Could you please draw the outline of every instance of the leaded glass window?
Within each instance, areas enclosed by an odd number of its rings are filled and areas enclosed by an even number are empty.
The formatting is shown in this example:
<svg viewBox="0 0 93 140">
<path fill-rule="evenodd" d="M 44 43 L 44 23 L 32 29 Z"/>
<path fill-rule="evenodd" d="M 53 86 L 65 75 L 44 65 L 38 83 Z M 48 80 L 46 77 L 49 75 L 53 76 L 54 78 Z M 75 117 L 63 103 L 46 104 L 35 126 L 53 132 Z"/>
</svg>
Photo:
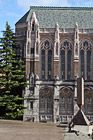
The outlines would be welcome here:
<svg viewBox="0 0 93 140">
<path fill-rule="evenodd" d="M 41 112 L 45 112 L 45 98 L 46 97 L 42 96 L 40 98 L 40 108 Z"/>
<path fill-rule="evenodd" d="M 42 50 L 41 51 L 42 63 L 42 79 L 45 79 L 45 50 L 44 49 Z"/>
<path fill-rule="evenodd" d="M 89 49 L 87 52 L 87 79 L 90 80 L 91 67 L 91 51 Z"/>
<path fill-rule="evenodd" d="M 48 50 L 48 79 L 51 79 L 51 75 L 52 65 L 52 50 Z"/>
<path fill-rule="evenodd" d="M 71 50 L 68 50 L 67 53 L 67 79 L 71 79 L 71 65 L 72 61 L 71 63 L 72 59 L 72 54 Z"/>
<path fill-rule="evenodd" d="M 46 40 L 45 45 L 45 46 L 49 46 L 49 41 Z"/>
<path fill-rule="evenodd" d="M 64 79 L 65 79 L 65 51 L 63 50 L 62 49 L 60 53 L 61 59 L 61 78 Z"/>
<path fill-rule="evenodd" d="M 59 106 L 59 113 L 60 115 L 67 114 L 67 113 L 72 114 L 73 112 L 73 93 L 70 89 L 64 88 L 65 89 L 61 89 L 60 93 Z"/>
<path fill-rule="evenodd" d="M 81 75 L 84 79 L 84 51 L 82 49 L 80 53 L 81 63 Z"/>
<path fill-rule="evenodd" d="M 71 97 L 67 97 L 67 110 L 69 110 L 67 111 L 72 110 L 72 98 Z"/>
<path fill-rule="evenodd" d="M 69 42 L 67 41 L 65 41 L 64 44 L 64 46 L 69 46 Z"/>
<path fill-rule="evenodd" d="M 53 61 L 52 63 L 53 59 L 53 53 L 52 55 L 53 52 L 51 43 L 47 40 L 43 43 L 42 42 L 42 46 L 41 51 L 44 50 L 44 54 L 43 57 L 41 56 L 42 70 L 43 70 L 42 73 L 43 75 L 42 76 L 43 80 L 44 79 L 50 80 L 52 77 L 52 65 Z M 42 51 L 41 54 L 42 56 Z M 44 67 L 44 68 L 43 69 L 43 67 Z M 44 73 L 45 74 L 43 74 L 43 73 Z"/>
<path fill-rule="evenodd" d="M 86 46 L 84 47 L 88 46 L 88 42 L 86 40 L 83 44 L 83 46 Z"/>
<path fill-rule="evenodd" d="M 41 113 L 46 114 L 52 114 L 53 112 L 53 95 L 51 90 L 44 88 L 46 89 L 43 89 L 40 93 L 39 100 L 40 114 L 43 114 Z"/>
</svg>

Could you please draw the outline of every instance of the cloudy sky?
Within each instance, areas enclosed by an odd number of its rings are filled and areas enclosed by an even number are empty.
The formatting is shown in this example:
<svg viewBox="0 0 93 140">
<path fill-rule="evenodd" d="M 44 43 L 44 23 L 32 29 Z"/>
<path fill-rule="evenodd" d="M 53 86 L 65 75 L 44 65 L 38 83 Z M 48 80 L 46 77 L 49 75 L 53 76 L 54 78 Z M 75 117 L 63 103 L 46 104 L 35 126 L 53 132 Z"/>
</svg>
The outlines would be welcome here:
<svg viewBox="0 0 93 140">
<path fill-rule="evenodd" d="M 16 28 L 15 27 L 15 23 L 28 11 L 30 6 L 56 6 L 71 7 L 93 7 L 93 0 L 0 0 L 0 31 L 5 30 L 5 25 L 7 20 L 8 21 L 12 29 Z M 1 36 L 1 31 L 0 34 Z"/>
</svg>

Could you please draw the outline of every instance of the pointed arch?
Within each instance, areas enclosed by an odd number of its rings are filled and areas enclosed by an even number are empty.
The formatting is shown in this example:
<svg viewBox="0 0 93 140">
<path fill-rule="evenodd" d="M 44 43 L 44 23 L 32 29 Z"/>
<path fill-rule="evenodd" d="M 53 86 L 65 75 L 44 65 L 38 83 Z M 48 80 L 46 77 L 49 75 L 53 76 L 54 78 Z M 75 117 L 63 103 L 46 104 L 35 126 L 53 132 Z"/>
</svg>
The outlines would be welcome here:
<svg viewBox="0 0 93 140">
<path fill-rule="evenodd" d="M 53 115 L 53 90 L 51 88 L 47 87 L 44 87 L 40 89 L 39 96 L 39 114 L 42 115 L 47 115 L 50 114 L 48 115 Z"/>
<path fill-rule="evenodd" d="M 36 31 L 35 30 L 35 21 L 33 21 L 32 24 L 32 32 Z"/>
<path fill-rule="evenodd" d="M 61 89 L 60 90 L 59 106 L 59 114 L 62 115 L 68 114 L 73 115 L 73 110 L 74 112 L 73 108 L 73 104 L 74 106 L 73 101 L 74 95 L 72 90 L 69 88 L 65 87 Z"/>
<path fill-rule="evenodd" d="M 43 73 L 45 73 L 44 78 L 42 74 L 41 77 L 41 78 L 50 80 L 52 78 L 52 74 L 53 68 L 52 69 L 53 63 L 53 41 L 49 38 L 43 38 L 40 44 L 41 52 L 41 71 L 44 72 L 42 71 L 44 68 L 45 72 Z M 45 56 L 43 60 L 42 54 L 42 50 L 46 53 L 44 54 Z M 44 67 L 45 68 L 42 67 L 43 65 Z"/>
<path fill-rule="evenodd" d="M 92 41 L 88 38 L 83 38 L 80 42 L 80 72 L 81 72 L 80 76 L 82 76 L 82 68 L 81 64 L 83 63 L 83 76 L 85 80 L 90 80 L 91 78 L 91 70 L 92 62 L 91 64 L 92 57 L 91 59 L 92 55 L 91 56 L 92 52 L 91 54 L 92 49 L 93 45 L 92 46 Z"/>
<path fill-rule="evenodd" d="M 88 88 L 85 88 L 84 91 L 85 95 L 84 96 L 84 104 L 85 114 L 88 115 L 93 115 L 93 90 Z"/>
<path fill-rule="evenodd" d="M 72 56 L 73 52 L 71 51 L 73 51 L 72 46 L 73 48 L 73 42 L 68 38 L 64 38 L 61 40 L 60 51 L 60 64 L 61 62 L 60 67 L 60 75 L 62 79 L 64 79 L 68 80 L 72 79 Z"/>
</svg>

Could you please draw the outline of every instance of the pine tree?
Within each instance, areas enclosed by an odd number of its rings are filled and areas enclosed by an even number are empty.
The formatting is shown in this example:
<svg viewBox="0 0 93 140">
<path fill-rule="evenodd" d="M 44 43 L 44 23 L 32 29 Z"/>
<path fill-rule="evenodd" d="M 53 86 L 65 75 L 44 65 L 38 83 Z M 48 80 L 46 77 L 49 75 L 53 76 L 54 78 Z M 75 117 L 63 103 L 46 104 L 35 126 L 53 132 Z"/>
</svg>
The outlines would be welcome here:
<svg viewBox="0 0 93 140">
<path fill-rule="evenodd" d="M 0 38 L 0 114 L 1 118 L 16 119 L 20 119 L 22 117 L 23 113 L 24 105 L 23 107 L 22 100 L 23 102 L 24 98 L 22 98 L 22 88 L 26 86 L 27 85 L 25 81 L 24 80 L 24 75 L 25 73 L 24 68 L 24 63 L 20 58 L 20 54 L 16 54 L 18 48 L 19 49 L 20 49 L 15 42 L 15 36 L 10 27 L 10 24 L 9 26 L 7 21 L 6 23 L 6 29 L 7 30 L 3 31 L 3 36 L 4 37 Z"/>
</svg>

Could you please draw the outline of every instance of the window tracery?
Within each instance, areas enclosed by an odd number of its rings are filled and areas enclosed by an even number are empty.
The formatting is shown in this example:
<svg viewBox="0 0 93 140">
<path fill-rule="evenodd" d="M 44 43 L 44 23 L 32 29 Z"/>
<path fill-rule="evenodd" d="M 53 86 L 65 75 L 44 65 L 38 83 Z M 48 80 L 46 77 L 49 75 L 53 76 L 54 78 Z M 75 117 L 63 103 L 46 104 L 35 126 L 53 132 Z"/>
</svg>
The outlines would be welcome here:
<svg viewBox="0 0 93 140">
<path fill-rule="evenodd" d="M 48 79 L 49 81 L 52 77 L 52 65 L 53 59 L 52 61 L 53 57 L 52 44 L 47 40 L 41 44 L 41 59 L 42 69 L 41 67 L 42 71 L 42 78 L 44 79 Z M 42 55 L 42 49 L 44 52 L 43 58 Z"/>
<path fill-rule="evenodd" d="M 59 111 L 60 115 L 68 113 L 71 114 L 73 114 L 73 93 L 71 89 L 68 88 L 64 88 L 60 90 L 60 94 L 59 107 Z"/>
<path fill-rule="evenodd" d="M 93 90 L 86 88 L 84 90 L 85 95 L 84 98 L 85 103 L 84 104 L 85 114 L 89 115 L 87 114 L 93 114 Z"/>
<path fill-rule="evenodd" d="M 80 48 L 80 66 L 81 76 L 85 79 L 90 80 L 91 76 L 91 53 L 92 47 L 90 42 L 86 40 L 82 42 Z M 85 61 L 86 59 L 86 63 Z"/>
<path fill-rule="evenodd" d="M 39 100 L 40 115 L 43 114 L 51 114 L 52 116 L 53 110 L 53 93 L 51 89 L 47 88 L 42 88 L 44 89 L 41 89 L 39 96 L 40 99 Z"/>
<path fill-rule="evenodd" d="M 70 79 L 71 79 L 71 75 L 72 75 L 71 71 L 72 67 L 72 44 L 68 41 L 64 41 L 61 45 L 61 46 L 60 50 L 61 48 L 60 53 L 60 61 L 61 65 L 60 70 L 62 80 L 63 79 L 67 79 L 65 78 Z M 67 68 L 67 73 L 66 71 Z"/>
</svg>

